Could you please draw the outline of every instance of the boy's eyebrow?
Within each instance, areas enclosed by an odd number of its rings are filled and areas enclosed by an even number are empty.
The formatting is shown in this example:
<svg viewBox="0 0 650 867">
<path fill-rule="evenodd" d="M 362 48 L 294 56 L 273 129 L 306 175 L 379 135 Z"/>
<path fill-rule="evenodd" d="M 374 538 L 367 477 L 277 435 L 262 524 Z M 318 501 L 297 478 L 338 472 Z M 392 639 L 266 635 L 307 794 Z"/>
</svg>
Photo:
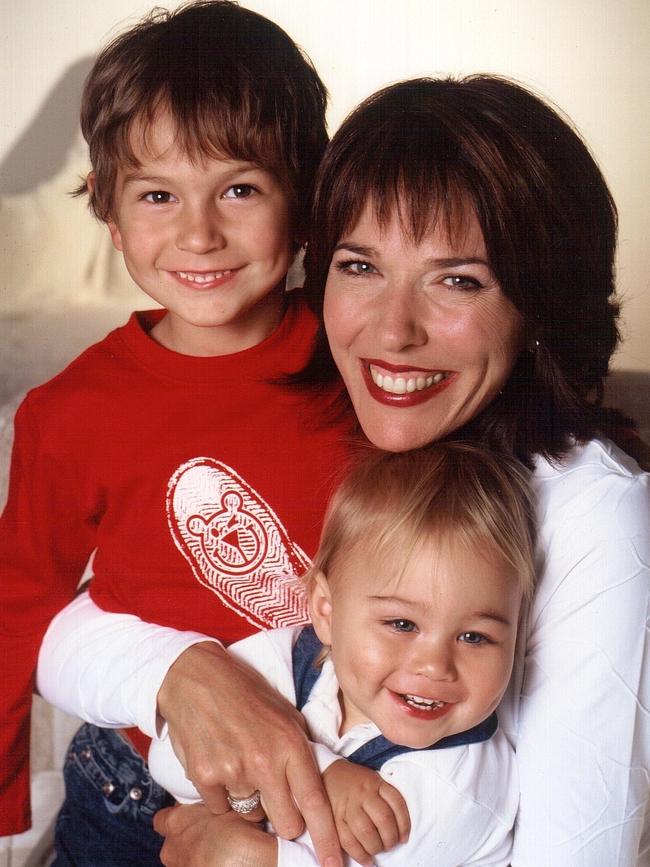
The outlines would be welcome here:
<svg viewBox="0 0 650 867">
<path fill-rule="evenodd" d="M 123 180 L 124 185 L 137 182 L 141 182 L 145 183 L 163 185 L 169 182 L 170 179 L 161 177 L 150 176 L 141 174 L 136 171 L 124 173 Z"/>
<path fill-rule="evenodd" d="M 437 267 L 450 268 L 459 267 L 469 265 L 481 265 L 489 268 L 489 263 L 480 257 L 473 256 L 469 257 L 450 257 L 440 258 L 432 257 L 424 260 L 424 264 Z M 346 250 L 352 253 L 370 258 L 375 258 L 381 254 L 376 248 L 357 244 L 351 242 L 343 241 L 336 245 L 333 252 L 335 253 L 341 250 Z"/>
<path fill-rule="evenodd" d="M 129 171 L 125 171 L 123 175 L 123 182 L 125 185 L 130 183 L 139 182 L 154 184 L 168 184 L 174 181 L 174 178 L 170 176 L 153 176 L 141 173 L 137 168 Z M 243 161 L 224 169 L 222 180 L 225 182 L 240 174 L 257 170 L 264 171 L 268 171 L 256 163 Z"/>
<path fill-rule="evenodd" d="M 476 611 L 468 612 L 467 616 L 472 619 L 487 620 L 491 620 L 508 627 L 512 625 L 511 620 L 499 612 L 487 609 L 489 610 Z M 421 607 L 421 603 L 407 598 L 391 595 L 370 595 L 366 597 L 368 601 L 373 601 L 392 604 L 398 604 L 413 608 L 417 608 Z"/>
</svg>

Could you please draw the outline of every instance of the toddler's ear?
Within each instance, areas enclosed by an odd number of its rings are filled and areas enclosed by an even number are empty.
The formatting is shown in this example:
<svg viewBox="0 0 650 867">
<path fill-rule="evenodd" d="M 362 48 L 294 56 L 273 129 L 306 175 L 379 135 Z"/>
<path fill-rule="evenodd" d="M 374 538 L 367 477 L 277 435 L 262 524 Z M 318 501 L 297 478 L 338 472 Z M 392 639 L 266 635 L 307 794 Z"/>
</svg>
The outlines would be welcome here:
<svg viewBox="0 0 650 867">
<path fill-rule="evenodd" d="M 320 571 L 313 574 L 309 590 L 309 605 L 311 620 L 316 634 L 323 645 L 330 646 L 331 642 L 331 621 L 332 605 L 330 588 L 326 576 Z"/>
</svg>

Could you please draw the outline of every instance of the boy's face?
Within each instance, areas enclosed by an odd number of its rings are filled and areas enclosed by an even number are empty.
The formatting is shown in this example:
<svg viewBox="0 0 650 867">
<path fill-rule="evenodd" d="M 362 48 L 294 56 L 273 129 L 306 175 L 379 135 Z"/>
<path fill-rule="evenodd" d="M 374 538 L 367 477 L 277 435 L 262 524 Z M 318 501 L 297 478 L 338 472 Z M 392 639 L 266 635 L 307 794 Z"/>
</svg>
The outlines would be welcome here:
<svg viewBox="0 0 650 867">
<path fill-rule="evenodd" d="M 372 721 L 390 741 L 412 747 L 426 747 L 449 735 L 465 731 L 485 720 L 498 704 L 506 688 L 512 668 L 521 596 L 520 586 L 513 568 L 486 544 L 481 550 L 471 550 L 454 540 L 436 546 L 435 540 L 417 545 L 405 564 L 396 556 L 370 555 L 359 547 L 337 565 L 328 583 L 321 574 L 312 592 L 312 621 L 321 641 L 329 646 L 340 687 L 340 698 L 343 720 L 340 735 L 358 723 Z"/>
<path fill-rule="evenodd" d="M 145 293 L 168 310 L 168 315 L 153 329 L 152 336 L 170 349 L 189 355 L 217 355 L 240 351 L 261 342 L 273 331 L 281 316 L 283 280 L 292 259 L 289 196 L 274 175 L 254 164 L 236 160 L 203 157 L 193 162 L 175 143 L 175 125 L 164 112 L 159 114 L 148 130 L 146 148 L 137 127 L 132 132 L 135 155 L 140 163 L 137 169 L 121 166 L 117 175 L 113 214 L 108 224 L 115 247 L 122 252 L 130 274 Z"/>
</svg>

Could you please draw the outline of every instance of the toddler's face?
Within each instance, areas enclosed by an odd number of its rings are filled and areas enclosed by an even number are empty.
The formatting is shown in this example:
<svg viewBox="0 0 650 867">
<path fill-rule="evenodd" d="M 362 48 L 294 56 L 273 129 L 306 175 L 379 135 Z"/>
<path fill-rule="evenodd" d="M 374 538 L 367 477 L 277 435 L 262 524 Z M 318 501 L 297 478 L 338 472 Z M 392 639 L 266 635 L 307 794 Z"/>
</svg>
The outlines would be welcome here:
<svg viewBox="0 0 650 867">
<path fill-rule="evenodd" d="M 483 548 L 469 549 L 453 538 L 438 546 L 433 539 L 417 545 L 405 564 L 398 556 L 371 555 L 360 547 L 341 559 L 329 581 L 320 575 L 312 593 L 312 619 L 321 641 L 331 646 L 331 656 L 338 677 L 343 718 L 341 734 L 357 724 L 371 720 L 391 742 L 414 747 L 426 747 L 447 736 L 464 731 L 484 721 L 497 706 L 506 688 L 512 668 L 521 597 L 520 584 L 512 567 L 486 543 Z"/>
<path fill-rule="evenodd" d="M 203 157 L 193 160 L 175 143 L 175 123 L 164 113 L 159 114 L 147 131 L 146 145 L 137 127 L 132 131 L 134 152 L 139 164 L 138 168 L 120 167 L 117 175 L 114 211 L 108 224 L 115 247 L 123 253 L 129 273 L 145 293 L 168 310 L 168 314 L 155 328 L 151 335 L 168 348 L 189 355 L 217 355 L 240 351 L 262 341 L 273 331 L 281 315 L 283 281 L 292 258 L 289 196 L 275 175 L 251 162 Z"/>
</svg>

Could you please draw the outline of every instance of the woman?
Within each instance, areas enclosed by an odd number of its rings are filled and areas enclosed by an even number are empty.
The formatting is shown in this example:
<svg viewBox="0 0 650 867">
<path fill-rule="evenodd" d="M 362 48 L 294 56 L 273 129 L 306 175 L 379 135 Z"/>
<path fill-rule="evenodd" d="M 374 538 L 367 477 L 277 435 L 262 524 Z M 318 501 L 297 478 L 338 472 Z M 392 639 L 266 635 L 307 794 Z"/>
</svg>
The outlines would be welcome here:
<svg viewBox="0 0 650 867">
<path fill-rule="evenodd" d="M 616 212 L 603 178 L 581 140 L 554 111 L 522 88 L 496 77 L 476 76 L 461 81 L 424 79 L 395 85 L 371 97 L 348 118 L 331 143 L 321 171 L 313 234 L 306 259 L 307 288 L 323 316 L 332 355 L 323 340 L 303 380 L 322 383 L 340 371 L 365 437 L 380 448 L 402 452 L 451 435 L 479 441 L 514 454 L 532 467 L 540 527 L 538 588 L 523 632 L 524 638 L 509 695 L 500 709 L 500 724 L 517 749 L 522 794 L 512 865 L 637 864 L 647 792 L 647 736 L 642 697 L 650 562 L 648 477 L 609 441 L 597 438 L 618 420 L 599 409 L 603 378 L 618 338 L 612 276 L 616 226 Z M 296 722 L 245 672 L 216 650 L 201 645 L 187 650 L 170 670 L 159 694 L 159 710 L 169 724 L 190 777 L 212 798 L 211 783 L 225 783 L 237 797 L 259 789 L 277 828 L 285 834 L 300 827 L 292 800 L 305 760 Z M 157 828 L 169 836 L 162 853 L 166 864 L 274 864 L 265 833 L 230 813 L 216 818 L 199 806 L 160 814 Z M 319 806 L 321 792 L 299 793 L 303 803 Z"/>
</svg>

